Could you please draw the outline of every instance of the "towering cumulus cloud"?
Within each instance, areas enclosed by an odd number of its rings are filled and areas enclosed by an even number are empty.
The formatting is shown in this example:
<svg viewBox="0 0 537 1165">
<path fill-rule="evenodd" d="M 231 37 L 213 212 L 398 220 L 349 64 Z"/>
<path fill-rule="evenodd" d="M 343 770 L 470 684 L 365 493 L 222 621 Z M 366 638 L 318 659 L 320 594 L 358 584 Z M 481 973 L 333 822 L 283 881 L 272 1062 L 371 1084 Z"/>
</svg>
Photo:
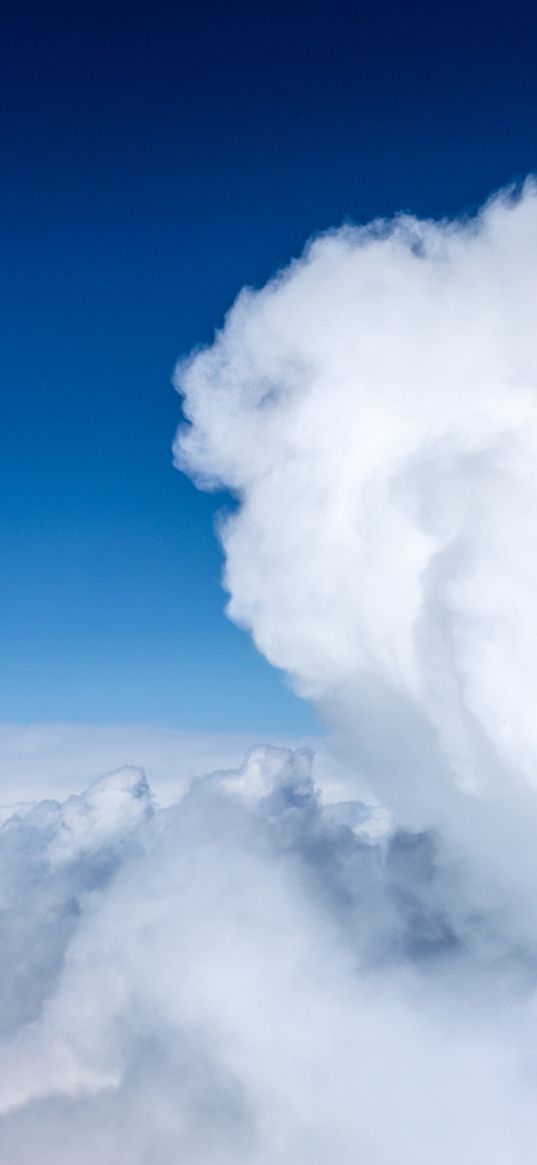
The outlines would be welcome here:
<svg viewBox="0 0 537 1165">
<path fill-rule="evenodd" d="M 537 674 L 537 327 L 537 188 L 529 182 L 520 194 L 495 197 L 476 218 L 460 222 L 423 222 L 406 216 L 362 228 L 345 228 L 316 239 L 301 258 L 259 292 L 242 292 L 214 344 L 178 369 L 189 425 L 178 434 L 177 460 L 204 487 L 227 486 L 240 504 L 222 528 L 230 616 L 251 631 L 260 650 L 355 741 L 357 761 L 405 825 L 443 828 L 468 856 L 516 894 L 515 912 L 536 921 L 533 888 L 537 872 L 537 718 L 534 711 Z"/>
<path fill-rule="evenodd" d="M 177 376 L 188 420 L 176 439 L 177 462 L 204 488 L 228 488 L 238 503 L 221 527 L 230 613 L 332 725 L 345 756 L 348 793 L 338 801 L 308 749 L 254 748 L 239 769 L 194 779 L 176 804 L 160 809 L 141 770 L 128 768 L 97 780 L 83 795 L 3 810 L 0 832 L 0 1162 L 19 1165 L 358 1165 L 534 1165 L 537 1140 L 537 723 L 533 710 L 537 662 L 537 331 L 537 191 L 529 183 L 520 194 L 499 196 L 471 221 L 432 223 L 406 217 L 326 234 L 263 290 L 242 292 L 213 345 L 181 364 Z"/>
</svg>

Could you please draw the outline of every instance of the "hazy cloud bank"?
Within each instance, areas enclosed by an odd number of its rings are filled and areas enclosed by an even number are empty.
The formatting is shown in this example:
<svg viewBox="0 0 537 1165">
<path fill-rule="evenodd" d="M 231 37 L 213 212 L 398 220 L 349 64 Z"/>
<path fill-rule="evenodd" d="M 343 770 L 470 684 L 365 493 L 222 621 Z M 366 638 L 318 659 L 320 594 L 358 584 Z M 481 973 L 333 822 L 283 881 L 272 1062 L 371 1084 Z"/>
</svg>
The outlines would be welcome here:
<svg viewBox="0 0 537 1165">
<path fill-rule="evenodd" d="M 245 733 L 217 733 L 189 731 L 149 724 L 36 723 L 0 723 L 0 806 L 22 800 L 63 799 L 71 793 L 82 792 L 97 774 L 110 772 L 126 764 L 141 765 L 151 776 L 151 785 L 160 802 L 165 804 L 174 800 L 183 792 L 193 777 L 205 774 L 213 769 L 238 767 L 248 749 L 258 742 L 258 736 Z M 270 742 L 283 746 L 310 745 L 323 754 L 323 740 L 289 740 L 283 735 Z M 332 755 L 323 768 L 333 770 L 334 760 Z"/>
<path fill-rule="evenodd" d="M 264 747 L 250 753 L 241 769 L 197 780 L 175 808 L 157 810 L 141 771 L 124 769 L 63 804 L 45 802 L 6 821 L 0 833 L 0 862 L 3 873 L 2 942 L 4 961 L 0 1015 L 0 1155 L 12 1165 L 43 1162 L 111 1165 L 125 1154 L 131 1162 L 270 1163 L 383 1162 L 531 1162 L 534 1151 L 535 1117 L 532 1062 L 533 972 L 530 952 L 510 949 L 498 918 L 478 916 L 438 838 L 401 830 L 369 831 L 368 809 L 359 803 L 321 804 L 311 777 L 311 754 Z"/>
</svg>

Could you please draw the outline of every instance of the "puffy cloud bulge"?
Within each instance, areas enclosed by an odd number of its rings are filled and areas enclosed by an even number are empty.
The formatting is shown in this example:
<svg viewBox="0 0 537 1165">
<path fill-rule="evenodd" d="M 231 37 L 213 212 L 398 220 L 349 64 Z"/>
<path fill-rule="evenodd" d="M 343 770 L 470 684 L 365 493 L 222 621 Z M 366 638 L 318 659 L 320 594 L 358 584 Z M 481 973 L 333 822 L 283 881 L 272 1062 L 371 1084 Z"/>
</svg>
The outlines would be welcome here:
<svg viewBox="0 0 537 1165">
<path fill-rule="evenodd" d="M 469 720 L 486 733 L 499 757 L 535 784 L 537 726 L 527 711 L 535 654 L 532 606 L 536 561 L 531 549 L 535 511 L 537 217 L 536 190 L 529 184 L 519 198 L 499 197 L 469 222 L 431 223 L 404 217 L 363 228 L 346 228 L 315 239 L 302 258 L 260 291 L 241 293 L 214 345 L 177 370 L 190 427 L 179 432 L 177 461 L 204 486 L 226 486 L 240 498 L 239 510 L 222 527 L 231 616 L 249 628 L 268 659 L 289 672 L 305 695 L 337 703 L 369 674 L 422 709 L 443 737 L 460 779 L 472 785 L 485 779 Z"/>
<path fill-rule="evenodd" d="M 230 614 L 334 727 L 348 776 L 344 798 L 308 749 L 254 747 L 240 768 L 176 783 L 182 794 L 174 804 L 160 808 L 141 770 L 126 768 L 94 782 L 84 794 L 5 809 L 0 830 L 0 1160 L 11 1165 L 116 1165 L 357 1165 L 534 1165 L 537 1130 L 536 760 L 533 683 L 536 674 L 537 512 L 537 192 L 531 184 L 498 196 L 471 220 L 431 223 L 407 217 L 326 233 L 261 291 L 243 290 L 211 347 L 194 353 L 176 372 L 187 419 L 175 442 L 178 463 L 204 488 L 230 489 L 237 505 L 221 524 Z"/>
<path fill-rule="evenodd" d="M 531 912 L 536 827 L 537 719 L 534 714 L 536 669 L 537 517 L 537 190 L 530 180 L 520 192 L 497 195 L 476 217 L 450 222 L 420 221 L 408 216 L 334 231 L 314 240 L 301 258 L 259 291 L 243 290 L 211 348 L 196 354 L 177 370 L 188 423 L 177 436 L 176 459 L 205 488 L 225 486 L 235 494 L 239 505 L 222 526 L 230 616 L 251 631 L 259 649 L 355 741 L 357 761 L 375 788 L 407 825 L 442 827 L 516 888 Z M 505 833 L 517 839 L 506 858 Z"/>
</svg>

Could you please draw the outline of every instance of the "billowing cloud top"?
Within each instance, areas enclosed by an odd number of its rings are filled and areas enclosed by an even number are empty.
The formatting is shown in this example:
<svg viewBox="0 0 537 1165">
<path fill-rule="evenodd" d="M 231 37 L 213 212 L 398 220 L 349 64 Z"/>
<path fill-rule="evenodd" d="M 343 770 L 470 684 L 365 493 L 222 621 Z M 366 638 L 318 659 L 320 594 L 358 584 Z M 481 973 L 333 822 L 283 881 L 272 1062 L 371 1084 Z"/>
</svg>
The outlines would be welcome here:
<svg viewBox="0 0 537 1165">
<path fill-rule="evenodd" d="M 485 849 L 498 877 L 533 890 L 537 799 L 537 719 L 534 714 L 537 644 L 534 604 L 537 591 L 537 188 L 529 181 L 521 192 L 496 196 L 474 219 L 435 223 L 404 216 L 364 228 L 346 227 L 314 240 L 302 257 L 261 290 L 242 292 L 212 346 L 178 367 L 177 379 L 189 423 L 177 434 L 176 461 L 204 487 L 227 486 L 238 498 L 238 507 L 222 526 L 230 616 L 250 630 L 259 648 L 354 739 L 373 786 L 408 824 L 446 828 L 466 847 Z M 517 833 L 517 852 L 503 862 L 502 819 Z"/>
</svg>

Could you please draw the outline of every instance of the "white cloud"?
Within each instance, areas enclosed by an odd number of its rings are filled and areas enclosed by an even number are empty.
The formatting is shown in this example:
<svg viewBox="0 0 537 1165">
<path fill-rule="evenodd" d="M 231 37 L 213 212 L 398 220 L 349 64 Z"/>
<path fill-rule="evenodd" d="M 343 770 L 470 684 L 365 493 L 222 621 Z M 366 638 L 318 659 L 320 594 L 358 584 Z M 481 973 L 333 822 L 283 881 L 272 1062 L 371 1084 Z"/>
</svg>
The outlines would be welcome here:
<svg viewBox="0 0 537 1165">
<path fill-rule="evenodd" d="M 230 616 L 250 630 L 259 648 L 352 739 L 377 793 L 406 824 L 446 832 L 488 878 L 506 882 L 521 913 L 520 926 L 535 924 L 537 731 L 534 703 L 537 651 L 535 526 L 537 499 L 537 190 L 530 181 L 519 196 L 499 195 L 474 219 L 460 222 L 422 222 L 407 216 L 363 228 L 345 228 L 314 240 L 302 257 L 259 292 L 243 290 L 211 348 L 193 355 L 176 373 L 190 424 L 180 430 L 176 444 L 177 462 L 203 486 L 226 486 L 237 494 L 238 506 L 222 527 Z M 514 842 L 505 846 L 506 826 Z"/>
<path fill-rule="evenodd" d="M 0 1158 L 10 1165 L 178 1165 L 477 1165 L 534 1165 L 537 1130 L 535 1103 L 537 739 L 532 699 L 537 655 L 535 519 L 537 506 L 537 194 L 529 184 L 520 197 L 500 196 L 472 222 L 434 224 L 403 220 L 328 234 L 262 292 L 243 292 L 211 349 L 194 355 L 178 372 L 191 425 L 177 439 L 178 460 L 204 485 L 228 485 L 239 505 L 223 528 L 231 616 L 250 629 L 260 649 L 318 704 L 335 732 L 313 761 L 308 740 L 295 750 L 264 744 L 239 757 L 248 740 L 200 738 L 157 729 L 0 728 L 0 771 L 14 800 L 38 800 L 3 815 L 0 838 Z M 146 764 L 164 807 L 152 796 L 141 770 L 126 767 L 82 789 L 83 781 L 118 764 Z"/>
</svg>

